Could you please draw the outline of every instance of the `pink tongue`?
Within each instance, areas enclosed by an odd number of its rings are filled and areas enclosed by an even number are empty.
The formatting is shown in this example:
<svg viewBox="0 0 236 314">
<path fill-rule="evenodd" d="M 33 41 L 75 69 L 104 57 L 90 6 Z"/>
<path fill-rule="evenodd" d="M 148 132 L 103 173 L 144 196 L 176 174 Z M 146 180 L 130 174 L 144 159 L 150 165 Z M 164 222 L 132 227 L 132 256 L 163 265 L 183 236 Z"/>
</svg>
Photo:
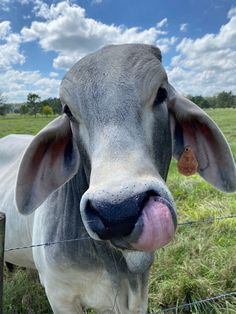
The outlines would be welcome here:
<svg viewBox="0 0 236 314">
<path fill-rule="evenodd" d="M 132 243 L 132 245 L 135 249 L 145 251 L 153 251 L 167 244 L 173 237 L 175 232 L 175 228 L 170 210 L 167 205 L 163 203 L 156 197 L 150 197 L 150 198 L 143 210 L 142 216 L 143 220 L 143 229 L 142 233 L 140 237 L 136 243 Z"/>
</svg>

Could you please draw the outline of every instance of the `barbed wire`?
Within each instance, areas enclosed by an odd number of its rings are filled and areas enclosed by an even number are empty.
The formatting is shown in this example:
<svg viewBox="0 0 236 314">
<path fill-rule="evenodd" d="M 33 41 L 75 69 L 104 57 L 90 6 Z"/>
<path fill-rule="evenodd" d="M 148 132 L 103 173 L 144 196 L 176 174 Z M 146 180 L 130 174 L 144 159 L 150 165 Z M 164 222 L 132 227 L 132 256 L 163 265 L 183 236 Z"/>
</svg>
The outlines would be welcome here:
<svg viewBox="0 0 236 314">
<path fill-rule="evenodd" d="M 210 297 L 189 303 L 182 304 L 175 307 L 165 308 L 161 310 L 157 311 L 159 312 L 153 312 L 149 314 L 159 314 L 167 312 L 173 312 L 174 310 L 175 314 L 177 310 L 179 310 L 193 307 L 193 306 L 201 304 L 207 302 L 211 302 L 224 298 L 232 296 L 236 296 L 236 291 L 232 292 L 226 292 L 216 296 Z"/>
<path fill-rule="evenodd" d="M 12 248 L 8 248 L 3 251 L 7 252 L 19 250 L 33 248 L 37 247 L 48 246 L 64 243 L 87 240 L 92 239 L 89 237 L 85 237 L 81 238 L 82 237 L 78 238 L 61 240 L 53 242 L 49 242 L 38 244 L 33 244 L 28 246 L 24 246 Z M 208 223 L 221 220 L 227 219 L 231 219 L 236 218 L 236 215 L 228 215 L 230 216 L 219 217 L 215 217 L 199 220 L 188 221 L 180 223 L 178 223 L 178 226 L 188 225 L 200 223 Z"/>
<path fill-rule="evenodd" d="M 201 223 L 211 222 L 227 219 L 236 218 L 236 215 L 228 215 L 230 216 L 218 217 L 213 217 L 205 219 L 198 220 L 188 221 L 180 223 L 178 223 L 178 226 L 186 225 L 190 224 Z"/>
<path fill-rule="evenodd" d="M 82 237 L 73 239 L 68 239 L 52 242 L 48 242 L 40 244 L 34 244 L 27 246 L 18 247 L 5 249 L 4 251 L 6 252 L 18 250 L 32 248 L 36 247 L 47 246 L 63 243 L 67 242 L 71 242 L 87 240 L 91 239 L 91 237 L 87 237 L 81 238 Z"/>
<path fill-rule="evenodd" d="M 209 297 L 189 303 L 182 304 L 175 307 L 171 307 L 162 309 L 157 312 L 153 312 L 149 314 L 158 314 L 170 312 L 175 312 L 176 314 L 178 310 L 182 310 L 185 309 L 208 302 L 213 302 L 220 299 L 229 297 L 236 296 L 236 291 L 232 292 L 226 292 L 216 296 L 210 297 Z M 61 240 L 53 242 L 49 242 L 38 244 L 33 244 L 28 246 L 24 246 L 12 248 L 5 249 L 5 252 L 7 252 L 25 249 L 33 248 L 37 247 L 48 246 L 65 243 L 80 241 L 86 240 L 90 240 L 91 239 L 88 235 L 87 237 L 78 238 Z M 236 215 L 228 215 L 230 216 L 218 217 L 213 217 L 205 219 L 188 221 L 178 223 L 178 226 L 190 225 L 200 223 L 213 223 L 211 222 L 227 219 L 231 219 L 236 218 Z"/>
</svg>

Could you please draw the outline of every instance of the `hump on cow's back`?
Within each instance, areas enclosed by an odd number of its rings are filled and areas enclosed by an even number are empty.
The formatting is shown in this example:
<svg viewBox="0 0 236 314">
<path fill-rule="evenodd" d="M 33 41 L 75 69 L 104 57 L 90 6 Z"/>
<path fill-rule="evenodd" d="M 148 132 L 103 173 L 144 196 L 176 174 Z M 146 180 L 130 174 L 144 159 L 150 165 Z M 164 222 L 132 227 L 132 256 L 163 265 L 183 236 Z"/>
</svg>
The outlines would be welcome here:
<svg viewBox="0 0 236 314">
<path fill-rule="evenodd" d="M 11 164 L 15 161 L 20 158 L 25 149 L 31 141 L 33 137 L 32 135 L 21 135 L 13 134 L 4 137 L 0 139 L 0 169 L 1 169 L 7 165 Z"/>
</svg>

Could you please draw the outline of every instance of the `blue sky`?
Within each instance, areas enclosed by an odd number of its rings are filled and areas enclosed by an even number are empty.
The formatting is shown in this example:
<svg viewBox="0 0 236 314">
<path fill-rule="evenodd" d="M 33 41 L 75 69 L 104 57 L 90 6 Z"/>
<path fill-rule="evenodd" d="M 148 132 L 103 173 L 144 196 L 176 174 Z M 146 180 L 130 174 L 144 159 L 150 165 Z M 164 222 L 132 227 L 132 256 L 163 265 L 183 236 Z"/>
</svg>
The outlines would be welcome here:
<svg viewBox="0 0 236 314">
<path fill-rule="evenodd" d="M 213 95 L 223 90 L 236 92 L 236 1 L 228 0 L 174 0 L 96 0 L 58 1 L 28 0 L 0 0 L 0 92 L 7 97 L 8 102 L 25 102 L 28 92 L 38 93 L 42 99 L 49 97 L 58 97 L 59 86 L 61 79 L 68 69 L 79 59 L 91 52 L 107 44 L 134 43 L 138 42 L 159 46 L 163 54 L 163 61 L 170 81 L 182 94 L 192 94 Z"/>
</svg>

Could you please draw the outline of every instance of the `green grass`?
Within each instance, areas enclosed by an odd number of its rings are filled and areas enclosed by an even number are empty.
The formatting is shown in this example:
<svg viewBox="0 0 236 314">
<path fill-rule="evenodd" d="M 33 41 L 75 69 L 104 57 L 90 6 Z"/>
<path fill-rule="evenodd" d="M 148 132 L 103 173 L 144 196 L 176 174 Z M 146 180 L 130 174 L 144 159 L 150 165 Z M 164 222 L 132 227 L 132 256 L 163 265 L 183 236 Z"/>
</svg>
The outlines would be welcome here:
<svg viewBox="0 0 236 314">
<path fill-rule="evenodd" d="M 163 308 L 202 299 L 220 294 L 226 291 L 236 291 L 236 219 L 226 219 L 218 222 L 183 226 L 179 226 L 175 239 L 166 247 L 157 252 L 150 276 L 149 303 L 149 311 L 155 312 Z M 205 182 L 197 175 L 188 178 L 178 175 L 176 168 L 176 163 L 174 160 L 171 165 L 168 180 L 168 185 L 173 195 L 177 205 L 179 222 L 231 215 L 236 215 L 236 194 L 224 194 L 217 191 Z M 4 283 L 4 312 L 9 314 L 20 313 L 24 314 L 33 313 L 49 314 L 51 311 L 42 288 L 38 282 L 36 273 L 18 269 L 12 274 L 5 272 Z M 37 133 L 52 118 L 21 118 L 13 116 L 0 119 L 0 136 L 12 133 Z M 209 115 L 213 117 L 224 133 L 233 151 L 234 157 L 236 157 L 236 110 L 230 109 L 208 110 Z M 236 297 L 231 297 L 213 302 L 209 302 L 195 306 L 191 309 L 177 311 L 174 313 L 219 314 L 236 314 Z"/>
<path fill-rule="evenodd" d="M 232 150 L 234 155 L 235 160 L 236 158 L 236 109 L 232 109 L 228 108 L 229 109 L 211 109 L 207 110 L 207 113 L 215 120 L 222 130 L 226 138 L 230 144 Z"/>
<path fill-rule="evenodd" d="M 48 123 L 54 118 L 56 117 L 55 115 L 46 117 L 44 116 L 37 116 L 36 118 L 29 116 L 20 116 L 15 114 L 11 114 L 0 118 L 0 137 L 2 137 L 12 133 L 17 134 L 35 134 L 43 127 Z"/>
<path fill-rule="evenodd" d="M 43 288 L 40 284 L 38 279 L 38 275 L 36 271 L 30 270 L 24 270 L 20 268 L 16 268 L 12 274 L 6 270 L 4 272 L 4 299 L 3 314 L 46 314 L 52 313 Z"/>
</svg>

